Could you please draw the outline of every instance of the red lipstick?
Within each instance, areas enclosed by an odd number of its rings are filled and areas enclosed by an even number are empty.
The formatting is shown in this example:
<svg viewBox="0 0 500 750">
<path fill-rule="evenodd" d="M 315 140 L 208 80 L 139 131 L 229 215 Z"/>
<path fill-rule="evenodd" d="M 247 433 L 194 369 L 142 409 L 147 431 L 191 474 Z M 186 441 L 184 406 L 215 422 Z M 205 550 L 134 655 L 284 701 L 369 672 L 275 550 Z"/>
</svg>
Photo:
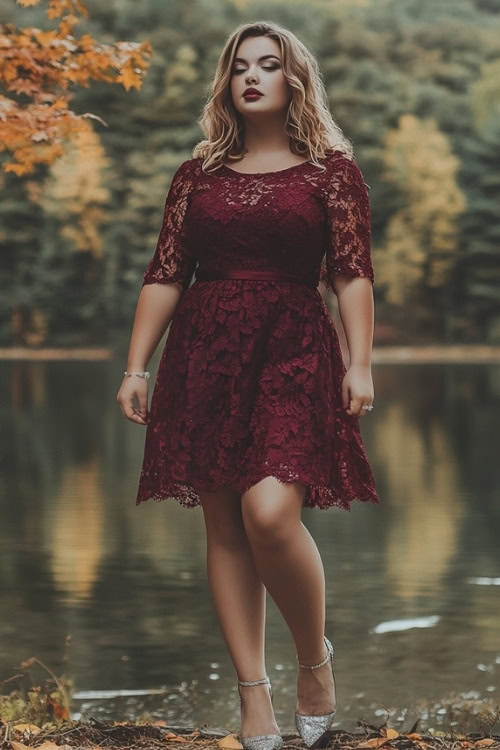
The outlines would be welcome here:
<svg viewBox="0 0 500 750">
<path fill-rule="evenodd" d="M 254 100 L 264 95 L 261 92 L 254 88 L 250 87 L 244 91 L 243 96 L 246 99 L 250 100 Z"/>
</svg>

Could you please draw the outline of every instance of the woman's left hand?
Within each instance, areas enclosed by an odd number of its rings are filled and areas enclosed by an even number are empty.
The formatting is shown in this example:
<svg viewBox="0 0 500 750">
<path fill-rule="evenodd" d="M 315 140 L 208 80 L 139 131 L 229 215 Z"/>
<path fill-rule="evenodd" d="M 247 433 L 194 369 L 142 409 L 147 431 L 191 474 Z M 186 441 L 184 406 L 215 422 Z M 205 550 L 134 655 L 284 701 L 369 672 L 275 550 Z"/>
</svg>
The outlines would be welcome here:
<svg viewBox="0 0 500 750">
<path fill-rule="evenodd" d="M 360 408 L 363 405 L 371 405 L 374 398 L 374 391 L 371 372 L 371 367 L 368 365 L 351 365 L 347 371 L 342 382 L 342 393 L 343 405 L 348 415 L 365 416 L 368 410 Z"/>
</svg>

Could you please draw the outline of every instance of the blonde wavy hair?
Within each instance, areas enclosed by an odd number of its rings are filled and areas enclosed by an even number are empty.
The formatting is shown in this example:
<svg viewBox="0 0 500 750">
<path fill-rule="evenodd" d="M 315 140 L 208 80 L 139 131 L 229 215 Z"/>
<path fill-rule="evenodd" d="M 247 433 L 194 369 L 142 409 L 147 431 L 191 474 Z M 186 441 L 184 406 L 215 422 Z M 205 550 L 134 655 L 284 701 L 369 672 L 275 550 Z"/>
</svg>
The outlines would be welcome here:
<svg viewBox="0 0 500 750">
<path fill-rule="evenodd" d="M 293 33 L 271 21 L 241 23 L 228 38 L 219 58 L 214 78 L 209 87 L 209 96 L 198 122 L 206 138 L 198 143 L 193 150 L 193 158 L 203 157 L 202 169 L 206 172 L 213 171 L 227 161 L 240 161 L 247 151 L 244 145 L 244 119 L 234 106 L 231 95 L 230 84 L 234 60 L 239 44 L 248 37 L 268 36 L 277 41 L 281 50 L 283 72 L 293 94 L 288 108 L 285 129 L 289 137 L 290 150 L 297 155 L 305 156 L 320 168 L 325 169 L 317 160 L 324 158 L 328 151 L 339 150 L 353 160 L 353 147 L 334 120 L 330 111 L 321 72 L 315 58 Z"/>
</svg>

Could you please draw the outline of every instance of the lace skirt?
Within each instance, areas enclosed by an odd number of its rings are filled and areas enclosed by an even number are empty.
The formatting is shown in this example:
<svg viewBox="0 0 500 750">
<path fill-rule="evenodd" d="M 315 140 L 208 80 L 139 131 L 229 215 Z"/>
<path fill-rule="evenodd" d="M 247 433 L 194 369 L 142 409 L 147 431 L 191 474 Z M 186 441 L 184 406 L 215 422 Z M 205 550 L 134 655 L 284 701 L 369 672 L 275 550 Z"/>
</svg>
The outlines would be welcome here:
<svg viewBox="0 0 500 750">
<path fill-rule="evenodd" d="M 195 281 L 183 294 L 174 313 L 159 366 L 152 396 L 136 505 L 153 498 L 156 502 L 172 498 L 187 508 L 200 505 L 199 491 L 211 491 L 228 484 L 241 493 L 269 475 L 283 482 L 300 482 L 307 486 L 304 506 L 324 509 L 335 506 L 348 510 L 353 500 L 380 504 L 372 471 L 362 441 L 358 416 L 345 414 L 340 387 L 346 371 L 334 323 L 316 287 L 291 281 L 261 279 L 226 278 Z"/>
</svg>

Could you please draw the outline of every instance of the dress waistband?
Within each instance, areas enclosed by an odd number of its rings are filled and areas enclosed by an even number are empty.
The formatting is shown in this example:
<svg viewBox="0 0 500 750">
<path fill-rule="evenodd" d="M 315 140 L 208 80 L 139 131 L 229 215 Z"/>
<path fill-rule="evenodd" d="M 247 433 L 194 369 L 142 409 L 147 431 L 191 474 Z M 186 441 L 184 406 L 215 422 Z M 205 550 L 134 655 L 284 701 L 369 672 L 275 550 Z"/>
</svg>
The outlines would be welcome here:
<svg viewBox="0 0 500 750">
<path fill-rule="evenodd" d="M 319 282 L 296 274 L 285 272 L 279 272 L 249 269 L 216 271 L 200 270 L 197 269 L 195 273 L 195 281 L 209 281 L 227 279 L 258 280 L 281 281 L 287 281 L 304 284 L 316 289 Z"/>
</svg>

